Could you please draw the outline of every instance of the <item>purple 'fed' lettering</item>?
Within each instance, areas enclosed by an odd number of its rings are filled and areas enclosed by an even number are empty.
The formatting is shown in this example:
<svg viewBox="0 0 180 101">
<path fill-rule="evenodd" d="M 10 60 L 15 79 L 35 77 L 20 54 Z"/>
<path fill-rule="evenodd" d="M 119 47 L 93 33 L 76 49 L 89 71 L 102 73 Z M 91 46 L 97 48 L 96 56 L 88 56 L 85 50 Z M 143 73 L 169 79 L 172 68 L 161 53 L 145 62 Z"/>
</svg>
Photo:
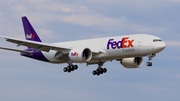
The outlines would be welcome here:
<svg viewBox="0 0 180 101">
<path fill-rule="evenodd" d="M 119 41 L 115 41 L 114 39 L 109 39 L 109 41 L 107 43 L 107 49 L 111 49 L 110 48 L 114 49 L 119 48 L 117 49 L 124 48 L 134 47 L 133 44 L 134 40 L 129 40 L 129 37 L 123 37 L 125 38 L 121 38 L 123 39 Z"/>
<path fill-rule="evenodd" d="M 117 41 L 119 42 L 113 41 L 115 39 L 109 39 L 108 43 L 107 44 L 107 49 L 110 49 L 111 46 L 112 49 L 116 49 L 116 48 L 120 49 L 122 46 L 123 38 L 122 41 Z"/>
</svg>

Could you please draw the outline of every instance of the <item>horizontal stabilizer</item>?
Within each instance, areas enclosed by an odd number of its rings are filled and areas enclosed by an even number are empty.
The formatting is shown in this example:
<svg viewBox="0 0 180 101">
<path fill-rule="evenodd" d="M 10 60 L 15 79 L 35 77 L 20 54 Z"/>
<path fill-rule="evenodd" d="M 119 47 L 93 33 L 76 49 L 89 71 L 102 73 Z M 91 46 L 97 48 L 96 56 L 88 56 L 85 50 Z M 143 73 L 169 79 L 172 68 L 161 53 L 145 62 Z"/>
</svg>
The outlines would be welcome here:
<svg viewBox="0 0 180 101">
<path fill-rule="evenodd" d="M 28 51 L 16 49 L 10 48 L 0 47 L 0 49 L 12 51 L 17 52 L 21 52 L 29 54 L 33 53 Z"/>
</svg>

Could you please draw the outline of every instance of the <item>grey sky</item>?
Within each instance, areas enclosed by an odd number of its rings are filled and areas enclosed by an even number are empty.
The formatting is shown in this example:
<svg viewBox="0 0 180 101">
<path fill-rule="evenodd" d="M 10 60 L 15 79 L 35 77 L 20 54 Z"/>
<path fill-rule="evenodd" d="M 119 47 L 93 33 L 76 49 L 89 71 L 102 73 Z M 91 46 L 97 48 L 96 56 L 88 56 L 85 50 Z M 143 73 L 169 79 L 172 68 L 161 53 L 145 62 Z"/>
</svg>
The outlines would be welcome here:
<svg viewBox="0 0 180 101">
<path fill-rule="evenodd" d="M 44 42 L 54 42 L 93 38 L 111 36 L 130 34 L 145 33 L 155 35 L 161 37 L 167 44 L 167 48 L 153 59 L 153 67 L 146 67 L 145 64 L 139 69 L 125 69 L 118 61 L 108 62 L 103 66 L 108 68 L 107 73 L 98 77 L 91 74 L 92 70 L 96 69 L 98 65 L 88 66 L 87 68 L 85 64 L 79 64 L 79 70 L 69 74 L 62 71 L 63 67 L 68 64 L 59 65 L 46 63 L 22 57 L 17 53 L 1 50 L 0 51 L 0 101 L 32 101 L 36 100 L 41 101 L 64 101 L 62 100 L 70 101 L 74 100 L 81 101 L 103 100 L 104 101 L 117 101 L 121 100 L 130 101 L 134 100 L 157 101 L 179 101 L 180 85 L 180 70 L 179 65 L 180 59 L 179 55 L 180 47 L 180 12 L 179 14 L 180 6 L 180 0 L 138 0 L 134 1 L 130 0 L 0 0 L 0 35 L 4 35 L 13 37 L 24 38 L 21 19 L 22 16 L 27 16 L 34 27 Z M 16 48 L 16 45 L 7 42 L 3 39 L 0 39 L 0 46 L 4 46 Z M 144 64 L 147 60 L 147 57 L 144 58 Z M 23 49 L 26 47 L 18 47 Z"/>
</svg>

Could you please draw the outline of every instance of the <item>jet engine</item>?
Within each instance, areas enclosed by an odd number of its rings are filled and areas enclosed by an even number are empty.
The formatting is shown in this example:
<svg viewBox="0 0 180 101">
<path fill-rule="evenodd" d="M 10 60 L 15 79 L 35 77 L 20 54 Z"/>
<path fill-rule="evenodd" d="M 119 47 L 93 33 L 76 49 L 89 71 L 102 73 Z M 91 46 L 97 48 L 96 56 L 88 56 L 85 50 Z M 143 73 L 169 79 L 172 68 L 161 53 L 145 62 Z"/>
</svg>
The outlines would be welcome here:
<svg viewBox="0 0 180 101">
<path fill-rule="evenodd" d="M 74 62 L 81 63 L 90 61 L 92 57 L 92 53 L 90 49 L 88 48 L 75 48 L 71 50 L 68 56 L 69 56 L 70 60 Z"/>
<path fill-rule="evenodd" d="M 133 57 L 131 58 L 124 58 L 121 60 L 121 64 L 126 68 L 139 68 L 143 63 L 143 58 L 141 57 Z"/>
</svg>

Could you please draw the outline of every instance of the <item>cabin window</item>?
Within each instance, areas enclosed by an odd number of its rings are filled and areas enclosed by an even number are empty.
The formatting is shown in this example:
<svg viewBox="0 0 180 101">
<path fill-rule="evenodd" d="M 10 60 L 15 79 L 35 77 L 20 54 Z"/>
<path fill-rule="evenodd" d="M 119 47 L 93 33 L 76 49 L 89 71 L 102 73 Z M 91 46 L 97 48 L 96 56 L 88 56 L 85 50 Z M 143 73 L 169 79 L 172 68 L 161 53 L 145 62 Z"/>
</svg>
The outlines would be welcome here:
<svg viewBox="0 0 180 101">
<path fill-rule="evenodd" d="M 163 40 L 160 39 L 154 39 L 153 42 L 159 42 Z"/>
</svg>

